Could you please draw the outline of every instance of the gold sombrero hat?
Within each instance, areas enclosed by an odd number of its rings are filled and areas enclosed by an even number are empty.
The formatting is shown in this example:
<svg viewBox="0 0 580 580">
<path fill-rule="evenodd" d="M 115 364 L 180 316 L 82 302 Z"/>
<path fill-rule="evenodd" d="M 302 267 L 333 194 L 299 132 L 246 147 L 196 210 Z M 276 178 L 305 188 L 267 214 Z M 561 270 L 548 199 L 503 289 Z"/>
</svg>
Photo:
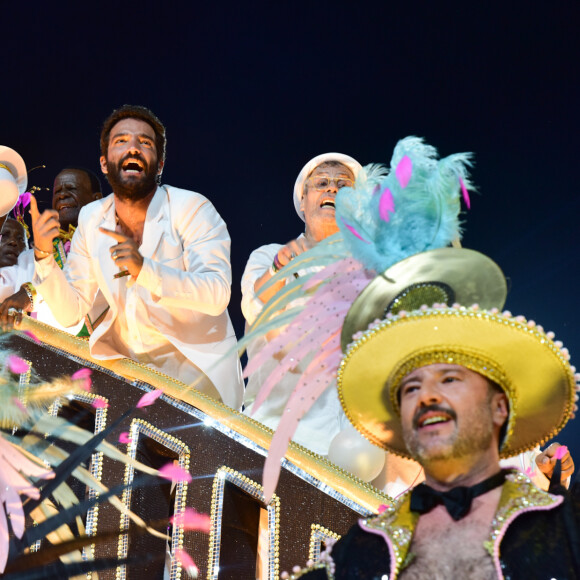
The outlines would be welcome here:
<svg viewBox="0 0 580 580">
<path fill-rule="evenodd" d="M 374 323 L 364 332 L 358 334 L 354 342 L 349 345 L 338 371 L 338 388 L 340 400 L 348 418 L 365 437 L 378 446 L 403 457 L 410 457 L 403 440 L 399 416 L 397 393 L 401 380 L 414 369 L 434 363 L 449 363 L 462 365 L 490 379 L 503 388 L 509 400 L 510 411 L 507 431 L 500 450 L 500 458 L 509 457 L 533 448 L 551 438 L 562 429 L 574 412 L 577 387 L 575 369 L 570 365 L 568 352 L 538 325 L 521 317 L 512 317 L 510 313 L 484 310 L 476 306 L 470 307 L 440 305 L 407 312 L 401 311 L 396 315 L 388 314 L 386 319 Z"/>
</svg>

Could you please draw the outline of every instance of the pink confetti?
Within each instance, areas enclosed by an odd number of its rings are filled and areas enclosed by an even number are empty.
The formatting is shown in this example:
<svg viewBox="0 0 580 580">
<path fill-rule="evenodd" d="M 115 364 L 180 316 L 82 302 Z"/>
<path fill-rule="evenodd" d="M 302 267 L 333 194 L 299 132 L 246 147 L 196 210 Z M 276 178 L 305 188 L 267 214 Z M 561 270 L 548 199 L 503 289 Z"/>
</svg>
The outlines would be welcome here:
<svg viewBox="0 0 580 580">
<path fill-rule="evenodd" d="M 535 474 L 535 469 L 534 471 L 531 467 L 527 467 L 525 471 L 525 473 L 528 477 L 533 478 Z"/>
<path fill-rule="evenodd" d="M 190 474 L 180 466 L 173 463 L 168 463 L 159 469 L 160 476 L 164 478 L 172 481 L 177 483 L 180 482 L 191 482 L 192 478 Z"/>
<path fill-rule="evenodd" d="M 172 524 L 182 526 L 184 530 L 193 531 L 200 531 L 209 534 L 211 530 L 211 519 L 209 515 L 199 513 L 191 507 L 186 507 L 183 513 L 173 516 L 170 520 Z"/>
<path fill-rule="evenodd" d="M 175 556 L 180 565 L 184 568 L 189 576 L 194 578 L 198 578 L 198 569 L 190 555 L 184 550 L 180 548 L 175 550 Z"/>
<path fill-rule="evenodd" d="M 469 194 L 462 178 L 460 177 L 459 176 L 459 180 L 463 197 L 465 203 L 468 209 L 470 209 L 470 199 Z"/>
<path fill-rule="evenodd" d="M 10 355 L 8 358 L 8 367 L 11 372 L 16 374 L 20 374 L 25 373 L 29 371 L 29 366 L 27 362 L 20 358 L 14 355 Z"/>
<path fill-rule="evenodd" d="M 380 504 L 378 507 L 378 513 L 380 514 L 387 510 L 389 506 L 384 504 Z"/>
<path fill-rule="evenodd" d="M 74 380 L 78 380 L 90 377 L 92 373 L 91 369 L 87 368 L 82 368 L 73 373 L 71 377 Z"/>
<path fill-rule="evenodd" d="M 380 198 L 379 203 L 379 215 L 382 220 L 388 223 L 390 218 L 389 212 L 394 213 L 395 209 L 393 196 L 391 192 L 388 188 L 385 188 Z"/>
<path fill-rule="evenodd" d="M 559 446 L 554 455 L 555 460 L 562 460 L 564 456 L 568 453 L 568 449 L 566 445 L 562 446 Z"/>
<path fill-rule="evenodd" d="M 92 404 L 93 407 L 98 409 L 101 408 L 108 408 L 109 406 L 108 402 L 105 400 L 101 398 L 95 398 Z"/>
<path fill-rule="evenodd" d="M 37 338 L 35 334 L 30 331 L 26 330 L 23 331 L 23 335 L 24 334 L 30 338 L 35 342 L 38 344 L 42 344 L 41 343 L 40 339 Z"/>
<path fill-rule="evenodd" d="M 395 172 L 397 178 L 402 188 L 406 188 L 410 180 L 412 173 L 412 161 L 406 154 L 401 160 L 397 166 Z"/>
<path fill-rule="evenodd" d="M 72 380 L 84 381 L 80 388 L 88 392 L 91 390 L 92 382 L 91 377 L 92 371 L 87 368 L 83 368 L 76 371 L 71 377 Z"/>
<path fill-rule="evenodd" d="M 128 444 L 132 443 L 133 440 L 129 437 L 129 433 L 127 432 L 122 432 L 119 437 L 119 443 L 124 444 Z"/>
<path fill-rule="evenodd" d="M 366 243 L 370 243 L 362 237 L 354 227 L 349 225 L 345 220 L 341 218 L 346 228 L 356 237 L 362 241 Z"/>
<path fill-rule="evenodd" d="M 12 397 L 13 402 L 15 406 L 19 408 L 23 413 L 28 414 L 28 412 L 21 400 L 17 397 Z"/>
<path fill-rule="evenodd" d="M 137 408 L 141 408 L 152 405 L 163 393 L 163 391 L 158 389 L 147 393 L 141 397 L 139 401 L 136 406 Z"/>
</svg>

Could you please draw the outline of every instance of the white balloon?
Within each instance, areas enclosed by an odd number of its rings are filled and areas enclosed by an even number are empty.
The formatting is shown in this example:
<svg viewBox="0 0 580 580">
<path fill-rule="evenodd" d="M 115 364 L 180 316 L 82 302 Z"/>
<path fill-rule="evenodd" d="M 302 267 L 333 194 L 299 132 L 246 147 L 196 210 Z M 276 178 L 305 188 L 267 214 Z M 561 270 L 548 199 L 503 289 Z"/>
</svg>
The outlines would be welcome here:
<svg viewBox="0 0 580 580">
<path fill-rule="evenodd" d="M 328 459 L 335 464 L 366 482 L 370 482 L 378 476 L 384 466 L 385 460 L 385 451 L 372 444 L 361 435 L 352 425 L 348 425 L 334 437 L 330 445 L 328 455 Z"/>
</svg>

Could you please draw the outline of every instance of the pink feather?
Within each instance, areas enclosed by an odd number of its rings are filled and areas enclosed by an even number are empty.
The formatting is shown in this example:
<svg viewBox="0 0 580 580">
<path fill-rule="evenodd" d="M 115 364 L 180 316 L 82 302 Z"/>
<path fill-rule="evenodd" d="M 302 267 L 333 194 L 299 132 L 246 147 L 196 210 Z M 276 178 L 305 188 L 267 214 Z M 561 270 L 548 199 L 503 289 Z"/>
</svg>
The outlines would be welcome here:
<svg viewBox="0 0 580 580">
<path fill-rule="evenodd" d="M 40 466 L 33 462 L 20 452 L 19 448 L 4 439 L 0 435 L 0 459 L 5 459 L 9 465 L 13 466 L 27 475 L 44 479 L 52 479 L 55 475 L 52 470 L 47 470 L 45 466 Z M 30 486 L 26 480 L 21 480 L 25 487 Z M 13 482 L 8 485 L 18 486 Z M 0 475 L 3 475 L 0 469 Z"/>
<path fill-rule="evenodd" d="M 191 507 L 186 507 L 183 513 L 175 515 L 170 519 L 171 523 L 183 527 L 184 530 L 191 531 L 200 531 L 209 534 L 211 530 L 211 519 L 209 515 L 199 513 Z"/>
<path fill-rule="evenodd" d="M 17 374 L 21 374 L 29 372 L 29 366 L 27 362 L 20 358 L 14 355 L 10 355 L 7 362 L 10 372 Z"/>
<path fill-rule="evenodd" d="M 84 379 L 90 377 L 92 373 L 91 369 L 85 367 L 76 371 L 76 372 L 71 375 L 72 380 L 79 380 Z"/>
<path fill-rule="evenodd" d="M 291 364 L 295 367 L 295 360 L 303 359 L 308 352 L 316 352 L 315 356 L 304 371 L 287 403 L 286 409 L 274 434 L 265 464 L 263 478 L 265 496 L 268 501 L 274 492 L 278 480 L 281 461 L 301 419 L 322 392 L 331 385 L 341 358 L 340 338 L 343 321 L 354 299 L 369 282 L 370 276 L 357 262 L 353 262 L 350 269 L 341 275 L 337 275 L 317 290 L 304 309 L 286 329 L 274 339 L 281 345 L 283 341 L 288 349 L 284 357 L 265 381 L 254 403 L 254 410 L 261 404 L 279 379 L 289 370 Z M 310 328 L 309 332 L 305 333 L 303 328 Z"/>
<path fill-rule="evenodd" d="M 24 532 L 25 522 L 25 518 L 21 499 L 17 491 L 11 487 L 6 487 L 4 494 L 4 500 L 7 512 L 10 516 L 11 524 L 16 537 L 21 538 Z"/>
<path fill-rule="evenodd" d="M 392 193 L 388 188 L 385 188 L 380 198 L 379 203 L 379 215 L 382 220 L 388 223 L 390 219 L 389 212 L 394 213 L 395 211 L 394 201 Z"/>
<path fill-rule="evenodd" d="M 164 478 L 172 481 L 176 483 L 181 482 L 192 482 L 192 477 L 189 472 L 188 472 L 180 466 L 170 462 L 159 469 L 160 476 Z"/>
<path fill-rule="evenodd" d="M 459 175 L 459 180 L 463 197 L 465 203 L 468 209 L 470 209 L 470 197 L 467 189 L 462 178 Z"/>
<path fill-rule="evenodd" d="M 19 410 L 26 414 L 28 414 L 28 412 L 26 408 L 22 402 L 17 398 L 19 397 L 12 397 L 12 400 L 15 406 L 18 407 Z"/>
<path fill-rule="evenodd" d="M 92 403 L 92 406 L 97 409 L 102 408 L 108 408 L 109 406 L 108 402 L 105 400 L 101 398 L 95 398 Z"/>
<path fill-rule="evenodd" d="M 7 522 L 6 515 L 2 506 L 0 506 L 0 574 L 4 572 L 7 563 L 9 548 L 9 541 L 8 526 Z"/>
<path fill-rule="evenodd" d="M 23 331 L 23 335 L 24 334 L 30 338 L 35 342 L 38 344 L 40 344 L 43 342 L 38 339 L 35 334 L 30 331 L 26 330 Z"/>
<path fill-rule="evenodd" d="M 72 376 L 71 374 L 71 379 L 74 380 L 82 381 L 81 388 L 88 392 L 91 390 L 92 382 L 91 378 L 92 370 L 87 368 L 83 368 L 76 371 Z"/>
<path fill-rule="evenodd" d="M 163 393 L 163 391 L 159 389 L 148 392 L 142 396 L 136 406 L 136 408 L 141 408 L 152 405 Z"/>
<path fill-rule="evenodd" d="M 362 241 L 368 244 L 371 243 L 362 237 L 356 229 L 352 226 L 348 224 L 345 220 L 341 218 L 346 228 L 356 237 Z"/>
<path fill-rule="evenodd" d="M 398 164 L 395 170 L 395 173 L 400 185 L 403 189 L 406 188 L 411 178 L 412 172 L 412 161 L 406 154 Z"/>
<path fill-rule="evenodd" d="M 124 444 L 129 444 L 133 441 L 132 440 L 129 436 L 129 433 L 127 432 L 122 432 L 119 437 L 119 443 Z"/>
<path fill-rule="evenodd" d="M 344 318 L 354 299 L 368 283 L 370 279 L 357 261 L 349 260 L 344 267 L 348 270 L 319 288 L 303 310 L 285 330 L 266 346 L 258 356 L 253 359 L 246 369 L 246 374 L 250 374 L 276 352 L 286 351 L 285 355 L 264 383 L 254 402 L 253 411 L 254 413 L 270 393 L 281 377 L 296 366 L 296 360 L 300 360 L 310 352 L 318 349 L 320 344 L 342 326 Z M 311 328 L 311 332 L 305 333 L 303 328 Z M 333 306 L 332 310 L 327 309 L 329 304 Z M 329 349 L 323 349 L 324 354 Z"/>
<path fill-rule="evenodd" d="M 180 565 L 182 566 L 190 577 L 197 578 L 198 576 L 198 569 L 190 555 L 184 550 L 180 548 L 175 550 L 175 556 Z"/>
</svg>

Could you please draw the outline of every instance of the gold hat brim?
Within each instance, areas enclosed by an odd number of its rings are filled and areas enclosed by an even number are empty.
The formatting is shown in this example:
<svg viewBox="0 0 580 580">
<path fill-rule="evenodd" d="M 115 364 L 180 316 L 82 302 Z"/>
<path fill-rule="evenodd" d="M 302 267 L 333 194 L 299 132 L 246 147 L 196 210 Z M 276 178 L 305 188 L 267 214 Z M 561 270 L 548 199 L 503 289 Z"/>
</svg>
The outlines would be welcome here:
<svg viewBox="0 0 580 580">
<path fill-rule="evenodd" d="M 396 396 L 398 385 L 404 376 L 416 368 L 436 363 L 460 364 L 493 380 L 503 388 L 509 398 L 510 412 L 508 431 L 500 451 L 501 458 L 513 456 L 545 442 L 562 429 L 573 413 L 576 385 L 572 368 L 559 347 L 533 324 L 485 311 L 462 308 L 435 308 L 385 320 L 349 346 L 338 371 L 338 389 L 341 403 L 348 418 L 365 437 L 378 446 L 401 456 L 410 457 L 403 440 Z"/>
<path fill-rule="evenodd" d="M 487 256 L 476 251 L 463 248 L 442 248 L 417 254 L 395 264 L 379 275 L 365 288 L 353 303 L 343 323 L 341 338 L 341 346 L 344 353 L 355 333 L 366 330 L 372 321 L 384 318 L 397 298 L 402 296 L 407 289 L 434 282 L 444 284 L 452 290 L 453 298 L 448 305 L 454 302 L 466 306 L 477 304 L 484 309 L 503 308 L 507 294 L 506 280 L 499 266 Z M 407 297 L 415 302 L 420 301 L 412 308 L 404 308 L 410 310 L 418 308 L 423 304 L 430 306 L 441 300 L 430 299 L 428 288 L 423 293 L 419 288 L 413 297 Z M 404 296 L 399 303 L 405 304 Z"/>
</svg>

